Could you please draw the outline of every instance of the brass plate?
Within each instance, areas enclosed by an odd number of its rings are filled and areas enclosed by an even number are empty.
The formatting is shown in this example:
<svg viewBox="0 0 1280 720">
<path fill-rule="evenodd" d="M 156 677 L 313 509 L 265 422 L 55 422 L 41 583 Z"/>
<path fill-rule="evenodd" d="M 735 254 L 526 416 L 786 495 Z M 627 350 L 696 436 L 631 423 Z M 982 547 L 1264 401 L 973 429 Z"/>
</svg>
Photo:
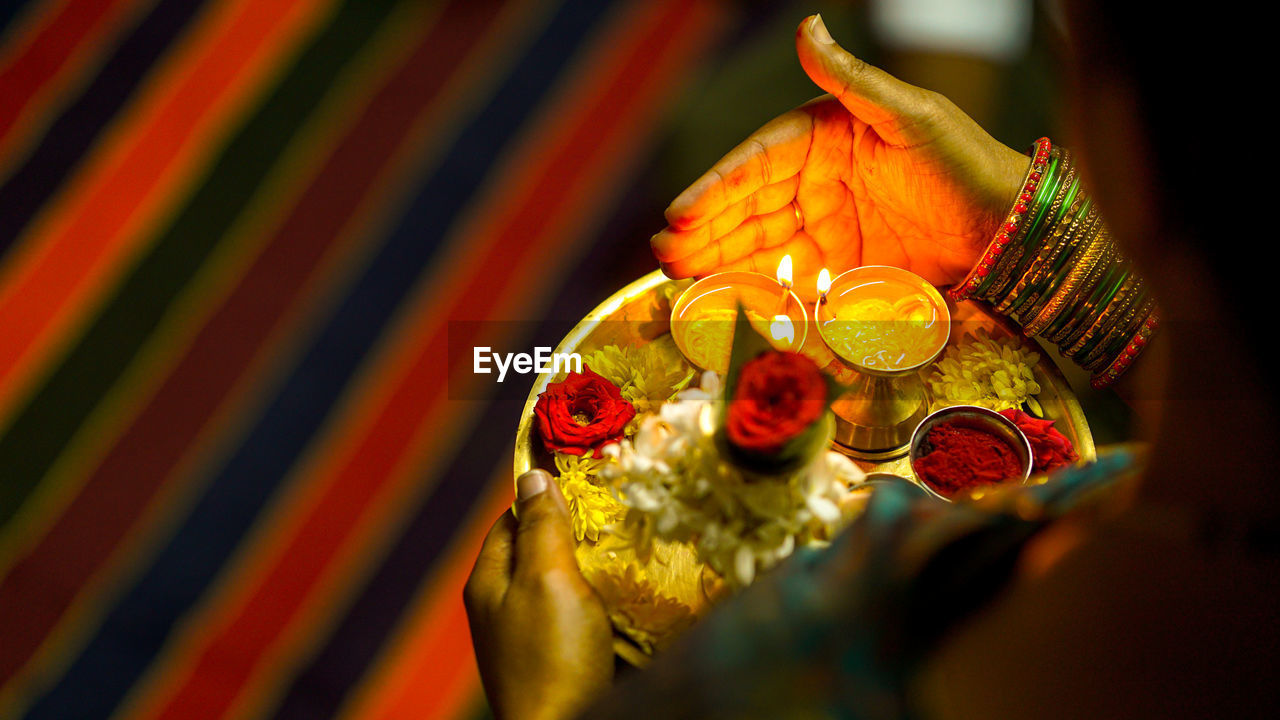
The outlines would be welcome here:
<svg viewBox="0 0 1280 720">
<path fill-rule="evenodd" d="M 672 281 L 656 270 L 627 285 L 598 306 L 570 331 L 555 349 L 556 353 L 587 352 L 609 344 L 623 345 L 653 340 L 669 332 L 671 305 L 691 281 Z M 708 590 L 714 591 L 714 577 L 698 563 L 690 547 L 680 545 L 664 545 L 655 550 L 656 560 L 647 567 L 644 578 L 662 592 L 699 612 L 709 603 Z M 1055 419 L 1057 428 L 1070 438 L 1083 461 L 1096 459 L 1096 449 L 1085 415 L 1062 372 L 1042 349 L 1036 348 L 1041 359 L 1035 369 L 1043 391 L 1037 397 L 1046 418 Z M 515 476 L 539 466 L 555 474 L 552 458 L 534 439 L 533 408 L 540 394 L 545 391 L 552 375 L 540 374 L 529 392 L 517 431 L 514 464 Z M 980 306 L 969 301 L 957 304 L 948 303 L 953 326 L 949 345 L 959 341 L 961 334 L 983 327 L 994 337 L 1021 335 L 1019 330 L 1003 318 L 989 314 Z M 593 570 L 634 559 L 626 550 L 603 551 L 588 540 L 578 545 L 577 560 L 588 577 Z M 857 462 L 867 472 L 887 472 L 915 480 L 906 457 L 883 463 Z M 632 663 L 645 664 L 647 654 L 621 634 L 614 644 L 620 655 Z M 826 349 L 806 343 L 806 349 L 820 356 Z M 919 371 L 927 377 L 932 365 Z M 810 332 L 809 337 L 818 339 L 818 332 Z"/>
</svg>

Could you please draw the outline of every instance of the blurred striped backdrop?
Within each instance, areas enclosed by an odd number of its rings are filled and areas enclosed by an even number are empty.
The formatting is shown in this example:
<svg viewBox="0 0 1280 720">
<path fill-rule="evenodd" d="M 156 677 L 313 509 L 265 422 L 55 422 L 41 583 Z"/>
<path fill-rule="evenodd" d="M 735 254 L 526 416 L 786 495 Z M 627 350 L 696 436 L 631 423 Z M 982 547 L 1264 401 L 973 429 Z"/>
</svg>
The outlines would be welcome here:
<svg viewBox="0 0 1280 720">
<path fill-rule="evenodd" d="M 467 374 L 450 375 L 444 351 L 451 320 L 573 319 L 637 269 L 614 259 L 623 219 L 654 210 L 631 197 L 661 121 L 745 14 L 719 0 L 29 0 L 0 12 L 0 718 L 73 718 L 463 718 L 485 714 L 459 594 L 480 539 L 510 499 L 510 445 L 527 381 L 465 401 Z M 556 330 L 499 338 L 521 325 L 458 324 L 458 344 L 555 343 Z M 622 255 L 644 258 L 643 242 Z"/>
</svg>

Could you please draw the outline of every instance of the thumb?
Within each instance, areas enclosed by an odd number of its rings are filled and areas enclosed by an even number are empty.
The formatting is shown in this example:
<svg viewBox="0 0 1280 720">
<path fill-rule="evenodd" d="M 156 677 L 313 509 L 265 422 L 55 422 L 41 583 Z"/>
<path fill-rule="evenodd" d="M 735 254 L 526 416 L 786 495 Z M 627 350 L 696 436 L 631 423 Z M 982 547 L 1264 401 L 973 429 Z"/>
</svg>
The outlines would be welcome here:
<svg viewBox="0 0 1280 720">
<path fill-rule="evenodd" d="M 514 574 L 531 573 L 539 574 L 549 569 L 565 566 L 576 567 L 574 556 L 574 540 L 568 507 L 558 485 L 546 470 L 534 469 L 517 478 L 516 514 L 518 519 L 514 558 Z"/>
<path fill-rule="evenodd" d="M 837 98 L 846 109 L 861 121 L 873 126 L 888 123 L 902 126 L 904 120 L 914 118 L 925 106 L 926 91 L 901 81 L 884 71 L 863 61 L 846 51 L 834 41 L 820 15 L 816 14 L 802 21 L 797 31 L 797 51 L 802 67 L 813 82 Z"/>
</svg>

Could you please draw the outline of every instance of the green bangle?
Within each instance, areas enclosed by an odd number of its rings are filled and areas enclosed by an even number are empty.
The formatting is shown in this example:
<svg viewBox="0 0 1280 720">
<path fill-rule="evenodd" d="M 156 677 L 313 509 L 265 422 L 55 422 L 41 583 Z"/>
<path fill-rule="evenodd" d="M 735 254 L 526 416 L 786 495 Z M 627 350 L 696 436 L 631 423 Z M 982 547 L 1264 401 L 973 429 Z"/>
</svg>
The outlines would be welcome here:
<svg viewBox="0 0 1280 720">
<path fill-rule="evenodd" d="M 1067 247 L 1059 261 L 1060 267 L 1050 281 L 1050 286 L 1032 314 L 1026 314 L 1024 328 L 1028 334 L 1037 335 L 1052 342 L 1052 330 L 1060 329 L 1065 322 L 1072 299 L 1080 296 L 1082 287 L 1091 287 L 1099 257 L 1108 246 L 1095 252 L 1096 240 L 1100 234 L 1100 219 L 1095 205 L 1085 196 L 1088 208 L 1075 218 L 1070 229 L 1070 239 L 1064 243 Z M 1092 252 L 1095 265 L 1081 270 Z"/>
<path fill-rule="evenodd" d="M 1117 321 L 1111 329 L 1104 334 L 1104 340 L 1090 353 L 1082 357 L 1081 366 L 1092 371 L 1103 367 L 1127 345 L 1129 339 L 1137 330 L 1140 319 L 1137 312 L 1147 300 L 1147 289 L 1139 278 L 1134 289 L 1123 298 L 1122 307 L 1117 309 Z"/>
<path fill-rule="evenodd" d="M 1105 291 L 1097 303 L 1087 314 L 1086 318 L 1075 331 L 1059 345 L 1065 355 L 1075 360 L 1080 357 L 1084 344 L 1090 337 L 1090 330 L 1094 329 L 1101 316 L 1123 284 L 1128 280 L 1130 268 L 1127 261 L 1122 260 L 1118 262 L 1113 270 L 1117 275 L 1109 283 L 1105 282 L 1099 287 Z"/>
<path fill-rule="evenodd" d="M 1060 253 L 1060 242 L 1067 227 L 1062 221 L 1065 214 L 1073 210 L 1067 199 L 1075 194 L 1077 172 L 1069 152 L 1064 150 L 1060 166 L 1065 169 L 1064 177 L 1060 182 L 1046 213 L 1042 232 L 1027 245 L 1029 262 L 1024 262 L 1024 268 L 1004 298 L 996 307 L 996 311 L 1010 317 L 1016 317 L 1016 309 L 1025 304 L 1030 297 L 1038 295 L 1037 288 L 1041 285 L 1049 259 Z"/>
<path fill-rule="evenodd" d="M 1133 315 L 1123 332 L 1119 333 L 1108 350 L 1095 366 L 1094 372 L 1098 372 L 1111 366 L 1131 345 L 1135 337 L 1139 336 L 1147 322 L 1149 316 L 1156 312 L 1156 303 L 1155 298 L 1144 294 L 1142 303 L 1137 306 Z"/>
<path fill-rule="evenodd" d="M 1037 282 L 1030 300 L 1025 306 L 1015 308 L 1019 318 L 1024 319 L 1024 326 L 1040 317 L 1041 313 L 1062 286 L 1070 267 L 1069 260 L 1077 254 L 1086 228 L 1092 221 L 1090 214 L 1092 207 L 1091 199 L 1083 195 L 1078 198 L 1079 205 L 1071 215 L 1062 236 L 1053 254 L 1049 257 L 1042 275 Z"/>
<path fill-rule="evenodd" d="M 1048 235 L 1042 255 L 1031 267 L 1028 272 L 1033 275 L 1027 285 L 1010 306 L 1008 314 L 1018 318 L 1026 317 L 1033 318 L 1036 310 L 1049 295 L 1046 291 L 1054 286 L 1048 281 L 1055 276 L 1063 261 L 1069 254 L 1077 220 L 1082 217 L 1081 212 L 1086 212 L 1089 202 L 1086 197 L 1081 207 L 1073 207 L 1079 184 L 1078 176 L 1072 183 L 1064 197 L 1063 205 L 1068 209 L 1060 214 L 1053 224 L 1054 231 Z"/>
<path fill-rule="evenodd" d="M 1060 153 L 1056 152 L 1051 156 L 1049 164 L 1037 188 L 1029 211 L 1032 215 L 1032 220 L 1012 243 L 1010 249 L 1016 248 L 1015 252 L 1007 252 L 985 281 L 980 285 L 976 294 L 985 298 L 992 303 L 999 303 L 995 298 L 1005 291 L 1010 280 L 1020 275 L 1014 269 L 1021 266 L 1022 261 L 1033 241 L 1035 233 L 1047 210 L 1047 203 L 1056 193 L 1057 186 L 1061 180 L 1058 171 L 1060 167 Z"/>
<path fill-rule="evenodd" d="M 1064 350 L 1072 346 L 1081 333 L 1088 327 L 1087 322 L 1109 285 L 1122 276 L 1120 263 L 1115 262 L 1116 256 L 1114 252 L 1108 252 L 1104 262 L 1100 262 L 1081 287 L 1079 294 L 1084 298 L 1083 302 L 1077 304 L 1074 312 L 1068 314 L 1067 320 L 1051 341 Z"/>
<path fill-rule="evenodd" d="M 1086 270 L 1084 275 L 1069 291 L 1072 298 L 1091 298 L 1099 284 L 1110 270 L 1116 253 L 1114 245 L 1106 235 L 1098 214 L 1094 212 L 1094 220 L 1082 241 L 1079 252 L 1079 258 L 1073 257 L 1069 264 L 1064 285 L 1071 283 L 1071 274 L 1080 272 L 1079 265 L 1085 261 L 1096 244 L 1101 246 L 1093 265 Z M 1040 335 L 1051 343 L 1058 344 L 1077 321 L 1079 313 L 1070 311 L 1073 304 L 1076 309 L 1082 308 L 1085 304 L 1077 300 L 1074 304 L 1064 297 L 1062 308 L 1058 311 L 1058 315 Z"/>
<path fill-rule="evenodd" d="M 1082 368 L 1087 368 L 1094 359 L 1095 354 L 1110 336 L 1110 331 L 1116 319 L 1122 316 L 1123 310 L 1141 284 L 1141 278 L 1135 274 L 1127 274 L 1124 282 L 1116 293 L 1103 308 L 1102 312 L 1080 341 L 1072 356 Z"/>
</svg>

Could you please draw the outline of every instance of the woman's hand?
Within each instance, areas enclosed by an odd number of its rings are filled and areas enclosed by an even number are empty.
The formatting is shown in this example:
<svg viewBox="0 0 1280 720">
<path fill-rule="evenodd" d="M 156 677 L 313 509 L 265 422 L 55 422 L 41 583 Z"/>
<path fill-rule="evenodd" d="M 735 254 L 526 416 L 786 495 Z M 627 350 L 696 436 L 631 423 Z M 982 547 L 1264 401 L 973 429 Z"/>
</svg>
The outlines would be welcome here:
<svg viewBox="0 0 1280 720">
<path fill-rule="evenodd" d="M 567 505 L 555 482 L 545 471 L 535 470 L 521 476 L 517 482 L 519 520 L 510 510 L 499 518 L 487 536 L 467 584 L 464 595 L 478 663 L 490 705 L 497 718 L 571 718 L 611 682 L 614 666 L 611 625 L 600 601 L 580 573 L 574 557 L 574 542 Z"/>
<path fill-rule="evenodd" d="M 860 265 L 885 264 L 906 268 L 937 284 L 955 283 L 965 276 L 988 243 L 1019 189 L 1030 159 L 993 139 L 953 104 L 938 94 L 906 84 L 854 57 L 835 44 L 817 15 L 803 21 L 797 31 L 797 49 L 802 66 L 815 83 L 830 93 L 771 121 L 722 159 L 673 201 L 665 213 L 669 226 L 652 238 L 652 248 L 666 273 L 676 279 L 732 269 L 747 269 L 772 274 L 784 253 L 793 256 L 797 291 L 813 299 L 815 276 L 823 266 L 835 273 Z"/>
</svg>

